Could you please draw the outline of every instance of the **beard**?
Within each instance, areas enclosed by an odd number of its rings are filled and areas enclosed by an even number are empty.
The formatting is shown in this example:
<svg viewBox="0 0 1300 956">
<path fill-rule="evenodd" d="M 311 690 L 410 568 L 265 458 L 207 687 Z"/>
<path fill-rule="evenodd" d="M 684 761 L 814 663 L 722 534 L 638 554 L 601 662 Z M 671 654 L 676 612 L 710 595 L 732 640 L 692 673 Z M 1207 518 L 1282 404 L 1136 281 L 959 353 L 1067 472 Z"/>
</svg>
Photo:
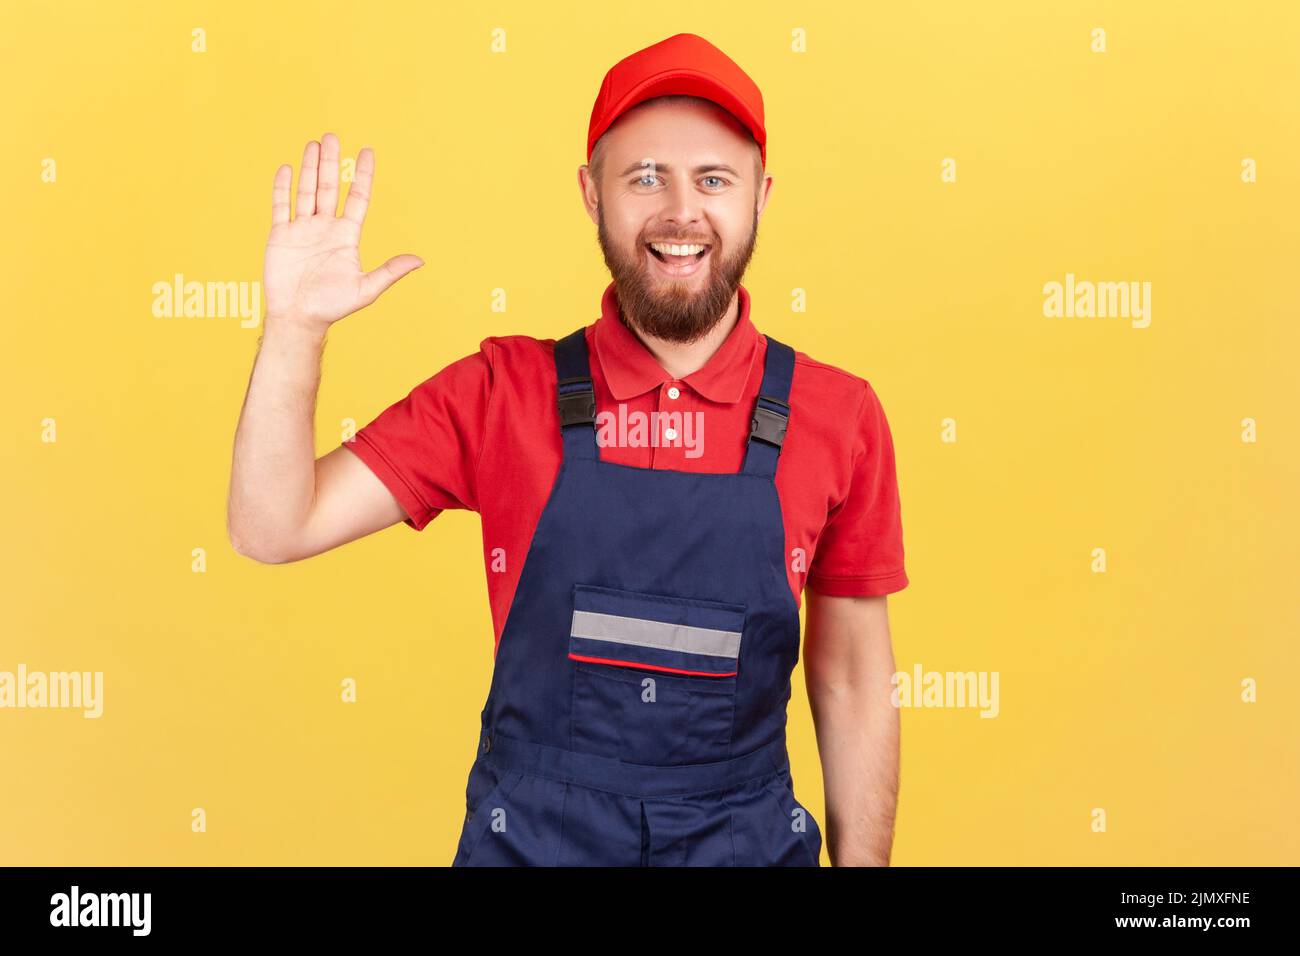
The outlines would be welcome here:
<svg viewBox="0 0 1300 956">
<path fill-rule="evenodd" d="M 644 237 L 639 237 L 632 252 L 617 247 L 607 232 L 603 204 L 598 207 L 598 237 L 604 258 L 613 279 L 622 320 L 633 329 L 663 340 L 684 344 L 696 341 L 708 333 L 722 318 L 733 298 L 754 251 L 757 237 L 758 215 L 755 209 L 751 231 L 747 239 L 728 254 L 715 242 L 709 241 L 706 284 L 698 292 L 689 287 L 694 278 L 676 279 L 655 275 L 648 260 Z"/>
</svg>

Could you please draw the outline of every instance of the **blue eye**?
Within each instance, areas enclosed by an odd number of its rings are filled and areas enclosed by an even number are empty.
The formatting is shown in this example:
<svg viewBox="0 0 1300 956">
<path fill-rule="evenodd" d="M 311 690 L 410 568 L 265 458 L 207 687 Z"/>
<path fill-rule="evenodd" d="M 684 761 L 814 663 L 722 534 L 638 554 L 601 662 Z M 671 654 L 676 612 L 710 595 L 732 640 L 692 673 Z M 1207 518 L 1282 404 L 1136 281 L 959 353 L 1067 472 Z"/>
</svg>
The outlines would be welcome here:
<svg viewBox="0 0 1300 956">
<path fill-rule="evenodd" d="M 655 174 L 645 173 L 635 181 L 635 185 L 646 186 L 654 186 L 658 178 Z M 707 176 L 704 181 L 713 180 L 719 185 L 710 188 L 722 188 L 728 185 L 728 180 L 718 176 Z"/>
</svg>

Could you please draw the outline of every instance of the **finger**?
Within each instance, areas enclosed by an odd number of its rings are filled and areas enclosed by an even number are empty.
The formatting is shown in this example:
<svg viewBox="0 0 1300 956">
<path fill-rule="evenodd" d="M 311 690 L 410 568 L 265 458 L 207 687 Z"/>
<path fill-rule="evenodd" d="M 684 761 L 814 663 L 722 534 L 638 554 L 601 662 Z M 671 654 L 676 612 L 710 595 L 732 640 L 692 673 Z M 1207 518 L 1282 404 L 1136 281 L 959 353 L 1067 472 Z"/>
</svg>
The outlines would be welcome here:
<svg viewBox="0 0 1300 956">
<path fill-rule="evenodd" d="M 340 145 L 337 137 L 331 133 L 326 133 L 321 140 L 321 156 L 316 198 L 316 209 L 318 213 L 337 217 L 337 205 Z"/>
<path fill-rule="evenodd" d="M 291 213 L 290 196 L 290 189 L 292 174 L 292 167 L 288 164 L 283 164 L 276 170 L 273 186 L 272 224 L 277 225 L 289 222 Z"/>
<path fill-rule="evenodd" d="M 372 303 L 385 291 L 405 275 L 424 264 L 423 260 L 416 255 L 404 254 L 392 258 L 376 269 L 365 275 L 362 281 L 361 296 L 365 305 Z"/>
<path fill-rule="evenodd" d="M 359 153 L 353 181 L 349 189 L 344 209 L 344 217 L 359 225 L 363 224 L 372 190 L 373 175 L 375 164 L 373 150 L 364 147 Z"/>
<path fill-rule="evenodd" d="M 316 195 L 317 177 L 320 149 L 320 144 L 313 140 L 308 143 L 304 150 L 301 166 L 295 212 L 295 218 L 314 215 L 316 209 Z"/>
</svg>

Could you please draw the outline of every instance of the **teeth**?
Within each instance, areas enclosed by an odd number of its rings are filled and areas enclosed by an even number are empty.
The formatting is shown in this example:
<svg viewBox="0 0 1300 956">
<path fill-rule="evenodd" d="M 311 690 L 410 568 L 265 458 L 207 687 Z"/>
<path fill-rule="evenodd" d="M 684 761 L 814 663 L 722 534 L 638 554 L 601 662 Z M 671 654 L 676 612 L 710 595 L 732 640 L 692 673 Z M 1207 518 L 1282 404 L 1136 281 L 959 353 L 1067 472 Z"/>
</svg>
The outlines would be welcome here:
<svg viewBox="0 0 1300 956">
<path fill-rule="evenodd" d="M 676 256 L 696 255 L 704 250 L 708 247 L 700 244 L 684 245 L 662 243 L 650 243 L 651 248 L 660 253 Z"/>
</svg>

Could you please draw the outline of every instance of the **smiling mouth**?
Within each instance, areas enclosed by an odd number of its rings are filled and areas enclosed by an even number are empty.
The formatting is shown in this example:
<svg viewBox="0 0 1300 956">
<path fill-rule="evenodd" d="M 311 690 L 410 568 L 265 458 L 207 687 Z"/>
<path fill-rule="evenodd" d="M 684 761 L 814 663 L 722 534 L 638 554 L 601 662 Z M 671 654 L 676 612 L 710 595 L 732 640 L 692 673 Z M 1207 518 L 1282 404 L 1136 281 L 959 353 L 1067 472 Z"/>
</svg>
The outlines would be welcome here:
<svg viewBox="0 0 1300 956">
<path fill-rule="evenodd" d="M 698 253 L 692 255 L 680 256 L 665 255 L 654 249 L 650 243 L 646 243 L 645 247 L 653 256 L 666 264 L 681 264 L 700 261 L 711 251 L 711 245 L 705 245 L 703 249 Z"/>
</svg>

